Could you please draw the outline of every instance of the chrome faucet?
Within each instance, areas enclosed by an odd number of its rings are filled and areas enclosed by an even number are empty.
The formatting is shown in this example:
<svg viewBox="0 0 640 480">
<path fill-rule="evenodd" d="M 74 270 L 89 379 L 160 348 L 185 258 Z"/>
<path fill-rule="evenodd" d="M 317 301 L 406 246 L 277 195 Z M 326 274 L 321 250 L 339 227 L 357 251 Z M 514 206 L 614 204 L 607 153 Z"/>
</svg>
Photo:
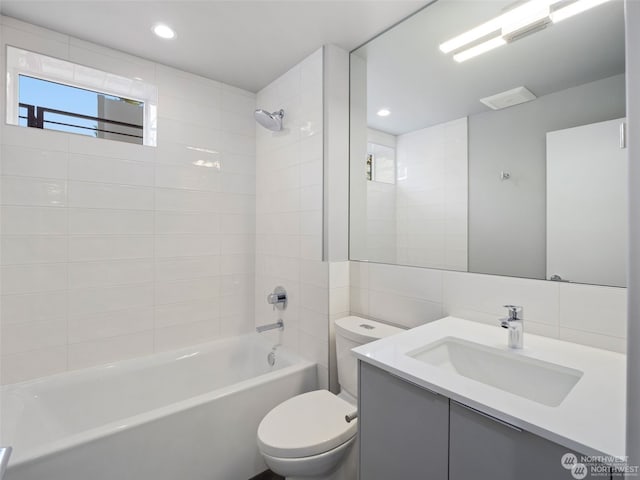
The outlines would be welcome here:
<svg viewBox="0 0 640 480">
<path fill-rule="evenodd" d="M 256 331 L 259 333 L 270 330 L 275 329 L 284 329 L 284 325 L 283 320 L 280 319 L 275 323 L 260 326 L 256 327 Z"/>
<path fill-rule="evenodd" d="M 508 309 L 508 317 L 500 319 L 500 325 L 509 331 L 508 343 L 508 347 L 512 349 L 523 349 L 523 336 L 524 332 L 523 315 L 523 310 L 522 306 L 508 305 L 503 306 Z"/>
<path fill-rule="evenodd" d="M 285 289 L 281 286 L 277 286 L 274 290 L 274 292 L 267 295 L 267 303 L 273 305 L 274 311 L 277 307 L 280 311 L 286 309 L 287 305 L 287 294 Z"/>
</svg>

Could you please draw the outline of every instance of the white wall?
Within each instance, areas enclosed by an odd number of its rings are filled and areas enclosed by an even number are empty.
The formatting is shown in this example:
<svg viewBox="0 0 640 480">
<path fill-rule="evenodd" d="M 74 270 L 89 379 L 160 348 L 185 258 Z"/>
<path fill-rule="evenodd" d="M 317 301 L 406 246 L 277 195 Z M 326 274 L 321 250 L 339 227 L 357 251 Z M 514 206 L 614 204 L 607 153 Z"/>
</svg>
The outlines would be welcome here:
<svg viewBox="0 0 640 480">
<path fill-rule="evenodd" d="M 404 265 L 414 265 L 467 271 L 467 233 L 468 151 L 467 117 L 397 136 L 397 179 L 396 183 L 397 263 Z"/>
<path fill-rule="evenodd" d="M 257 94 L 257 106 L 269 111 L 285 109 L 284 131 L 272 132 L 258 126 L 256 132 L 256 224 L 255 321 L 258 325 L 276 322 L 280 313 L 285 323 L 284 332 L 273 331 L 263 334 L 318 364 L 319 385 L 328 385 L 328 372 L 329 264 L 322 261 L 323 247 L 323 49 L 319 49 L 266 87 Z M 266 296 L 278 285 L 284 286 L 289 295 L 289 304 L 285 312 L 275 311 L 266 303 Z"/>
<path fill-rule="evenodd" d="M 64 133 L 2 125 L 0 172 L 2 233 L 1 266 L 1 381 L 7 383 L 132 357 L 253 330 L 253 302 L 255 214 L 255 126 L 252 116 L 256 97 L 251 93 L 8 18 L 2 18 L 2 69 L 7 44 L 122 75 L 141 78 L 159 86 L 158 148 L 154 148 Z M 199 159 L 211 164 L 211 168 L 195 165 Z"/>
<path fill-rule="evenodd" d="M 497 320 L 507 315 L 503 305 L 514 304 L 524 306 L 525 331 L 532 333 L 621 352 L 626 349 L 626 289 L 620 288 L 583 285 L 429 269 L 423 268 L 350 262 L 350 306 L 352 314 L 358 314 L 411 328 L 450 315 L 461 317 L 498 326 Z"/>
<path fill-rule="evenodd" d="M 624 75 L 621 74 L 540 97 L 534 101 L 497 111 L 491 111 L 469 117 L 469 176 L 472 180 L 469 186 L 469 271 L 533 278 L 545 278 L 546 213 L 545 206 L 546 155 L 545 148 L 545 132 L 578 126 L 625 116 Z M 500 174 L 504 170 L 511 174 L 509 181 L 501 181 Z"/>
</svg>

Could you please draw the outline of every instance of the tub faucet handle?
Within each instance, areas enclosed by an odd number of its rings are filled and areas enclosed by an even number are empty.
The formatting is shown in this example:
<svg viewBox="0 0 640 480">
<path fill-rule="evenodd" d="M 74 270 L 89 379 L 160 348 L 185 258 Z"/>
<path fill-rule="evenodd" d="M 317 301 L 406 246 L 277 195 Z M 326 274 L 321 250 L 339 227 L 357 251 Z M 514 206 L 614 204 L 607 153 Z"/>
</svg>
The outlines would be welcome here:
<svg viewBox="0 0 640 480">
<path fill-rule="evenodd" d="M 277 286 L 272 293 L 267 295 L 267 303 L 273 305 L 273 309 L 285 310 L 287 306 L 287 294 L 285 289 L 281 286 Z"/>
</svg>

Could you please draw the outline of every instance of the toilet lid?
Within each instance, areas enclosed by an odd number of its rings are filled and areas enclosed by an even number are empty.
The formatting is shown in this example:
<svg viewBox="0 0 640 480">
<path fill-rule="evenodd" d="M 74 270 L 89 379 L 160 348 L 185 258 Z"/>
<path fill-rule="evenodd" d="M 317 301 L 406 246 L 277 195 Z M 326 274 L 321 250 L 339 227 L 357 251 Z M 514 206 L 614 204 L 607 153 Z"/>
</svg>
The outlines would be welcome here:
<svg viewBox="0 0 640 480">
<path fill-rule="evenodd" d="M 358 421 L 346 422 L 345 415 L 352 413 L 357 408 L 326 390 L 318 390 L 296 396 L 278 405 L 265 416 L 258 428 L 258 443 L 262 452 L 275 457 L 288 458 L 297 458 L 315 455 L 326 452 L 346 442 L 356 434 Z"/>
</svg>

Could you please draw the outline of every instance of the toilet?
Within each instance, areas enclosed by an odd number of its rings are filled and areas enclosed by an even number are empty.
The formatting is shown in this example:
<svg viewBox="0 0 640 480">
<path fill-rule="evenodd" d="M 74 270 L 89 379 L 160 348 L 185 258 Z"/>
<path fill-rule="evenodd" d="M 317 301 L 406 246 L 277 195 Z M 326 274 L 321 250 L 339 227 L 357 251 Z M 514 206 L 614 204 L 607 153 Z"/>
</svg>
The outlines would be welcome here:
<svg viewBox="0 0 640 480">
<path fill-rule="evenodd" d="M 357 361 L 350 349 L 369 342 L 401 332 L 399 328 L 354 316 L 350 316 L 335 320 L 337 365 L 340 393 L 336 395 L 326 390 L 318 390 L 295 396 L 278 405 L 265 416 L 258 427 L 257 438 L 260 451 L 270 469 L 288 480 L 355 480 L 357 475 L 357 448 L 355 448 L 357 428 L 357 419 L 347 423 L 345 416 L 355 412 L 357 407 Z"/>
</svg>

